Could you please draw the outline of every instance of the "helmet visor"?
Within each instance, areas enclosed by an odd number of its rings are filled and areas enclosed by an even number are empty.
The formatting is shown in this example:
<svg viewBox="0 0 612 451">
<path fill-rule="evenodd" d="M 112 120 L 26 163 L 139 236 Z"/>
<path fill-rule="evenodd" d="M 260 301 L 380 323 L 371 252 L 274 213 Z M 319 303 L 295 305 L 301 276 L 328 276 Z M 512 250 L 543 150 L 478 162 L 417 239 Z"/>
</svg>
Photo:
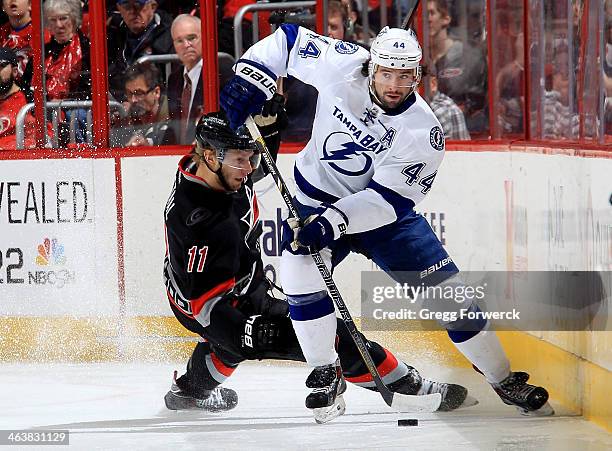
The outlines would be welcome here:
<svg viewBox="0 0 612 451">
<path fill-rule="evenodd" d="M 235 169 L 247 171 L 254 171 L 259 167 L 261 154 L 252 150 L 226 149 L 223 153 L 223 158 L 219 158 L 223 165 L 228 166 Z"/>
<path fill-rule="evenodd" d="M 420 68 L 400 69 L 396 69 L 379 66 L 375 69 L 374 77 L 374 81 L 377 87 L 381 89 L 390 89 L 394 88 L 403 89 L 411 89 L 416 88 L 420 80 Z"/>
</svg>

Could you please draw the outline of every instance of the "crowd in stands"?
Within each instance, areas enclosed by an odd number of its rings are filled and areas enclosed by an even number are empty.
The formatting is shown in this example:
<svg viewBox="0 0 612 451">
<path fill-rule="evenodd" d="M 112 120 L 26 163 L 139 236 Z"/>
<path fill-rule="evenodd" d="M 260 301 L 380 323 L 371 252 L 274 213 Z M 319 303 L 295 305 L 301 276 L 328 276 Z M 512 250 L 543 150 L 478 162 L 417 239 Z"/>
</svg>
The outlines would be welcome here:
<svg viewBox="0 0 612 451">
<path fill-rule="evenodd" d="M 111 146 L 138 146 L 192 143 L 194 124 L 203 111 L 202 42 L 198 0 L 106 0 L 109 94 L 111 105 Z M 498 99 L 495 123 L 503 136 L 514 137 L 524 134 L 524 55 L 522 31 L 519 25 L 522 14 L 516 7 L 499 3 L 495 38 L 500 64 L 495 80 L 487 80 L 487 47 L 484 18 L 484 1 L 427 0 L 423 3 L 426 34 L 423 62 L 426 74 L 421 91 L 440 120 L 448 140 L 490 139 L 488 86 L 491 82 Z M 45 96 L 49 102 L 77 101 L 79 106 L 50 108 L 59 120 L 59 127 L 49 129 L 50 141 L 64 147 L 91 141 L 87 122 L 91 107 L 91 53 L 88 0 L 43 0 Z M 0 149 L 14 148 L 17 115 L 21 108 L 33 100 L 33 46 L 40 45 L 32 39 L 31 0 L 3 0 L 0 21 Z M 546 88 L 542 98 L 544 116 L 542 138 L 575 138 L 579 132 L 575 77 L 569 81 L 562 61 L 570 55 L 575 63 L 580 59 L 578 29 L 582 1 L 576 0 L 574 14 L 576 38 L 571 49 L 560 40 L 554 48 L 554 59 L 547 70 Z M 328 36 L 367 47 L 380 28 L 380 0 L 328 0 Z M 303 142 L 309 139 L 316 106 L 317 91 L 289 77 L 283 86 L 289 123 L 282 140 Z M 232 75 L 234 44 L 233 19 L 239 8 L 256 0 L 218 0 L 219 78 L 220 88 Z M 606 132 L 612 134 L 612 0 L 606 0 L 606 46 L 603 64 L 604 72 Z M 387 24 L 397 24 L 412 2 L 405 0 L 387 0 Z M 243 49 L 252 44 L 252 16 L 246 15 L 243 24 Z M 369 28 L 366 32 L 362 24 L 363 15 L 368 14 Z M 33 116 L 26 116 L 25 127 L 32 127 Z M 32 133 L 25 133 L 32 145 Z M 162 60 L 150 58 L 162 55 Z"/>
</svg>

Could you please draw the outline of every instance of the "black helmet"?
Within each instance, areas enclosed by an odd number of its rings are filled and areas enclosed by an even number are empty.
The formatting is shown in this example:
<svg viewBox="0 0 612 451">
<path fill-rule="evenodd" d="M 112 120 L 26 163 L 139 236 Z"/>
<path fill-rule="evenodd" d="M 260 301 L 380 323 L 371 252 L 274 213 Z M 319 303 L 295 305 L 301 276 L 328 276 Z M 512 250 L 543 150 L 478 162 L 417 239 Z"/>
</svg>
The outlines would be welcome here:
<svg viewBox="0 0 612 451">
<path fill-rule="evenodd" d="M 232 130 L 223 112 L 213 112 L 205 115 L 200 118 L 196 127 L 195 135 L 197 143 L 201 148 L 206 148 L 215 150 L 218 154 L 223 155 L 226 150 L 232 149 L 253 151 L 257 154 L 258 148 L 245 126 L 241 127 L 236 131 Z"/>
</svg>

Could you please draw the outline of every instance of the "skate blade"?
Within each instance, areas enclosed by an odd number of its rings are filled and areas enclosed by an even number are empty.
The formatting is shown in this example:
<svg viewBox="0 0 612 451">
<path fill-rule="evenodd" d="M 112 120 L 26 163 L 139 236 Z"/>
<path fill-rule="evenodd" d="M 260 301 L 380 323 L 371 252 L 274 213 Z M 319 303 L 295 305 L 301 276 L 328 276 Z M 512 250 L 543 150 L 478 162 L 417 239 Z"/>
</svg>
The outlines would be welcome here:
<svg viewBox="0 0 612 451">
<path fill-rule="evenodd" d="M 397 393 L 393 393 L 392 401 L 390 407 L 399 412 L 408 413 L 414 413 L 423 412 L 432 413 L 438 410 L 441 404 L 442 396 L 440 393 L 433 393 L 425 395 L 405 395 Z"/>
<path fill-rule="evenodd" d="M 531 417 L 536 417 L 551 416 L 555 414 L 554 409 L 550 405 L 547 401 L 547 403 L 543 405 L 540 409 L 533 411 L 529 411 L 523 408 L 517 407 L 517 409 L 521 415 Z"/>
<path fill-rule="evenodd" d="M 321 424 L 327 423 L 332 420 L 345 413 L 346 405 L 342 395 L 338 395 L 333 405 L 327 407 L 319 408 L 312 409 L 316 423 Z"/>
<path fill-rule="evenodd" d="M 473 397 L 468 394 L 462 404 L 456 409 L 453 410 L 455 410 L 472 407 L 479 404 L 479 400 Z"/>
</svg>

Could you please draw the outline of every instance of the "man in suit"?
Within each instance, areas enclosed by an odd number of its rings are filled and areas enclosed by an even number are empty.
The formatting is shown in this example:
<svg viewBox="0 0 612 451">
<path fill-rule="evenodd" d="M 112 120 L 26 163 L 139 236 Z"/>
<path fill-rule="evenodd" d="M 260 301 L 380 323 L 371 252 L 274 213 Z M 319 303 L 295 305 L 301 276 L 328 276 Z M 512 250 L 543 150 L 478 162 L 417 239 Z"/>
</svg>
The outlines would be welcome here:
<svg viewBox="0 0 612 451">
<path fill-rule="evenodd" d="M 180 14 L 172 23 L 171 32 L 175 50 L 182 65 L 170 75 L 168 82 L 168 94 L 170 117 L 180 144 L 192 144 L 195 133 L 195 123 L 203 112 L 202 59 L 201 25 L 200 18 L 184 14 Z"/>
<path fill-rule="evenodd" d="M 123 76 L 128 67 L 132 65 L 141 57 L 147 55 L 157 55 L 174 53 L 170 34 L 171 16 L 164 11 L 157 8 L 157 2 L 153 0 L 117 0 L 117 6 L 118 13 L 113 13 L 107 22 L 109 75 L 110 90 L 114 97 L 121 101 L 125 100 L 124 93 L 124 87 L 125 81 Z M 160 69 L 165 76 L 165 68 L 160 64 Z"/>
<path fill-rule="evenodd" d="M 171 33 L 176 53 L 182 65 L 178 69 L 172 72 L 168 80 L 168 97 L 170 118 L 175 129 L 178 142 L 182 144 L 192 144 L 195 134 L 195 124 L 203 112 L 203 96 L 202 73 L 203 66 L 202 53 L 201 26 L 200 18 L 185 14 L 181 14 L 175 18 L 172 24 Z M 232 62 L 228 62 L 224 59 L 219 61 L 220 81 L 220 86 L 233 76 L 233 59 L 229 58 Z"/>
</svg>

